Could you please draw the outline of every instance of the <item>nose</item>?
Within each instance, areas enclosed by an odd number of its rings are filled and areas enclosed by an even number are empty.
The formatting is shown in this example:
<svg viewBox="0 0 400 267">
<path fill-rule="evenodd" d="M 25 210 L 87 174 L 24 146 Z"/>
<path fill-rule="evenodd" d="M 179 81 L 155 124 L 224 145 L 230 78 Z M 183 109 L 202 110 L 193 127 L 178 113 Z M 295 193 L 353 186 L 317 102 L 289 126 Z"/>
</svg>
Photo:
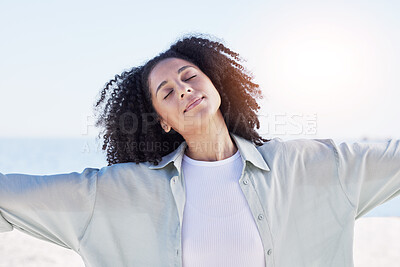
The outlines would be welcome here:
<svg viewBox="0 0 400 267">
<path fill-rule="evenodd" d="M 185 106 L 185 101 L 188 96 L 185 97 L 185 93 L 186 95 L 190 93 L 190 95 L 193 91 L 192 88 L 188 87 L 190 86 L 184 85 L 180 87 L 181 92 L 180 95 L 181 100 L 179 101 L 182 105 L 182 112 L 184 112 L 183 108 L 184 109 L 185 109 L 184 104 Z"/>
<path fill-rule="evenodd" d="M 192 92 L 192 89 L 191 88 L 187 88 L 186 91 L 187 93 Z M 182 92 L 181 96 L 182 98 L 184 94 Z"/>
<path fill-rule="evenodd" d="M 186 92 L 187 93 L 192 92 L 192 89 L 189 87 L 185 87 L 182 92 L 181 94 L 181 98 L 183 98 Z"/>
</svg>

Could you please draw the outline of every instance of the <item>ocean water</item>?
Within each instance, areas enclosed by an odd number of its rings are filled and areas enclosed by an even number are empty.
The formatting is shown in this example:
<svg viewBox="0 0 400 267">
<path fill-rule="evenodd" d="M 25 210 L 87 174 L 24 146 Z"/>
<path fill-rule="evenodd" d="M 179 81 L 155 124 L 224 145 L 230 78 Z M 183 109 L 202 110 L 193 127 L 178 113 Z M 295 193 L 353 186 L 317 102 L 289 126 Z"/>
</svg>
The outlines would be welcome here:
<svg viewBox="0 0 400 267">
<path fill-rule="evenodd" d="M 101 149 L 101 143 L 96 141 L 94 137 L 87 137 L 83 138 L 9 138 L 0 138 L 0 172 L 4 174 L 7 173 L 14 173 L 35 174 L 39 175 L 75 172 L 81 172 L 87 167 L 96 168 L 100 168 L 107 165 L 105 153 Z M 393 199 L 377 207 L 363 217 L 383 217 L 400 216 L 400 196 Z M 355 140 L 345 139 L 333 139 L 338 143 L 344 141 L 350 142 Z M 362 140 L 366 142 L 369 140 Z"/>
<path fill-rule="evenodd" d="M 101 144 L 95 140 L 95 136 L 91 138 L 86 138 L 0 138 L 0 173 L 18 173 L 42 175 L 47 174 L 53 174 L 73 172 L 73 171 L 80 172 L 86 167 L 99 168 L 107 165 L 105 153 L 101 149 Z"/>
</svg>

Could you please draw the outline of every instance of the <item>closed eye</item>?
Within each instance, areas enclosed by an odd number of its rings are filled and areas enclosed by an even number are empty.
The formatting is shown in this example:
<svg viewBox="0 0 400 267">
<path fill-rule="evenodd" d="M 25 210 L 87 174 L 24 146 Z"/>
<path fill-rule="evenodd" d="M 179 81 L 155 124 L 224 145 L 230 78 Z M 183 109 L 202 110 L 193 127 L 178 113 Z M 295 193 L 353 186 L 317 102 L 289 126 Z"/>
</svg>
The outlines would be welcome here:
<svg viewBox="0 0 400 267">
<path fill-rule="evenodd" d="M 172 90 L 163 98 L 166 99 L 168 97 L 173 90 Z"/>
<path fill-rule="evenodd" d="M 186 81 L 187 81 L 197 76 L 198 75 L 194 75 L 185 80 Z M 163 98 L 165 99 L 171 94 L 173 90 L 172 90 Z"/>
<path fill-rule="evenodd" d="M 189 78 L 184 81 L 187 81 L 197 76 L 198 75 L 194 75 Z"/>
</svg>

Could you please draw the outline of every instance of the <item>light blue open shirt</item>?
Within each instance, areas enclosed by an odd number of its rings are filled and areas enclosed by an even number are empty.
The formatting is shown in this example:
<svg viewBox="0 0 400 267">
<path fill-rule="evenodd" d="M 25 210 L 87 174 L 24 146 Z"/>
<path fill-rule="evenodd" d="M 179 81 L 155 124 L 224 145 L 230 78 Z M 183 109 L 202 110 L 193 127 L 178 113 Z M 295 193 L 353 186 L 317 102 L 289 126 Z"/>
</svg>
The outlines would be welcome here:
<svg viewBox="0 0 400 267">
<path fill-rule="evenodd" d="M 251 142 L 235 134 L 230 133 L 240 152 L 244 165 L 239 182 L 259 231 L 265 254 L 266 266 L 271 267 L 353 266 L 353 232 L 355 220 L 375 207 L 400 194 L 400 140 L 392 140 L 375 144 L 359 143 L 342 143 L 338 146 L 330 139 L 299 139 L 286 141 L 276 138 L 257 147 Z M 0 232 L 10 231 L 15 228 L 36 237 L 76 251 L 82 258 L 86 266 L 94 267 L 139 266 L 182 266 L 181 231 L 185 200 L 185 184 L 181 169 L 182 157 L 187 143 L 183 142 L 175 151 L 164 157 L 158 167 L 149 163 L 123 163 L 97 169 L 87 168 L 80 173 L 37 176 L 18 174 L 0 174 Z"/>
</svg>

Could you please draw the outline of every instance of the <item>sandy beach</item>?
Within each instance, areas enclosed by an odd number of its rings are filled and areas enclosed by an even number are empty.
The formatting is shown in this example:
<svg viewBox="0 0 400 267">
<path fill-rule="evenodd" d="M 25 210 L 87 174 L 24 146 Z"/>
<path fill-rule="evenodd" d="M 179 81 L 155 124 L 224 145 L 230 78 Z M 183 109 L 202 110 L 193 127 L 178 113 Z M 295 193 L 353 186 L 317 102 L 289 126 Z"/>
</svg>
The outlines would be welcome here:
<svg viewBox="0 0 400 267">
<path fill-rule="evenodd" d="M 354 262 L 356 267 L 396 267 L 400 266 L 400 217 L 366 217 L 356 220 L 354 235 Z"/>
<path fill-rule="evenodd" d="M 354 262 L 356 267 L 375 267 L 386 266 L 391 267 L 400 266 L 400 217 L 364 217 L 356 221 L 354 236 Z M 0 234 L 0 267 L 85 267 L 79 255 L 72 251 L 29 236 L 16 230 L 11 232 Z"/>
</svg>

